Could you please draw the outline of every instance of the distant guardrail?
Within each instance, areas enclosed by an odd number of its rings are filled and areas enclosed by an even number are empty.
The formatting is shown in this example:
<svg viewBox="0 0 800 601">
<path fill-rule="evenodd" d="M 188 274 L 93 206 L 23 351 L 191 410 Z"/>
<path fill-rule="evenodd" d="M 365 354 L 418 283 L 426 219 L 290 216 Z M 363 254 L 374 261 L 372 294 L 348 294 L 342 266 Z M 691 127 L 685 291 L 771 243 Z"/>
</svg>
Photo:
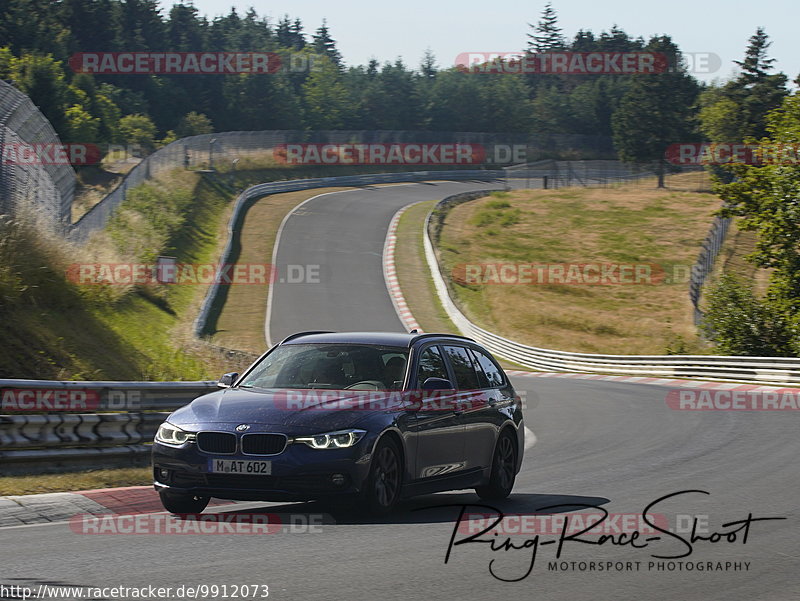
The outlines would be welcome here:
<svg viewBox="0 0 800 601">
<path fill-rule="evenodd" d="M 159 425 L 169 413 L 203 394 L 217 390 L 215 381 L 184 382 L 58 381 L 2 379 L 0 383 L 0 475 L 56 471 L 62 468 L 94 468 L 119 466 L 144 465 L 149 461 L 150 444 Z"/>
<path fill-rule="evenodd" d="M 427 217 L 423 239 L 426 258 L 438 296 L 449 318 L 463 334 L 479 342 L 496 355 L 531 369 L 549 371 L 627 374 L 638 376 L 661 376 L 673 378 L 700 378 L 706 380 L 744 381 L 767 385 L 783 384 L 796 386 L 800 384 L 800 358 L 723 356 L 707 355 L 611 355 L 568 352 L 529 346 L 495 334 L 472 323 L 460 310 L 452 299 L 438 262 L 433 242 L 438 235 L 440 209 L 486 195 L 490 191 L 481 191 L 454 195 L 441 200 Z"/>
</svg>

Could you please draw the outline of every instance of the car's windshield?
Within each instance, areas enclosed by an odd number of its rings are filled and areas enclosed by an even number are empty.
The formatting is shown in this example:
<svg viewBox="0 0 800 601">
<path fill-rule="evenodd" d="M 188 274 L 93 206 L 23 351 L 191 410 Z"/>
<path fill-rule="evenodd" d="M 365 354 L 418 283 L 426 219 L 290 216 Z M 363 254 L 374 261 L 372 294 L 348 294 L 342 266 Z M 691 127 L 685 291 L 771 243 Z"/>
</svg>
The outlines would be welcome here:
<svg viewBox="0 0 800 601">
<path fill-rule="evenodd" d="M 238 385 L 242 387 L 277 388 L 308 388 L 390 390 L 397 389 L 402 386 L 408 354 L 408 348 L 358 344 L 288 344 L 276 348 L 259 363 Z"/>
</svg>

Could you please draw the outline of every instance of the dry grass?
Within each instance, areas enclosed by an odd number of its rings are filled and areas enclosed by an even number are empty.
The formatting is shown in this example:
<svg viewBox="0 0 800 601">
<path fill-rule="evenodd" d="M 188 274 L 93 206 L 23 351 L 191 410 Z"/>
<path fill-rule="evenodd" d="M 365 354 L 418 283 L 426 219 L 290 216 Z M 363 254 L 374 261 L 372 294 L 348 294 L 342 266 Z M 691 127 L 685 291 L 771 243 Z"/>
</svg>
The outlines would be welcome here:
<svg viewBox="0 0 800 601">
<path fill-rule="evenodd" d="M 457 333 L 457 329 L 447 316 L 438 299 L 424 254 L 423 239 L 424 226 L 427 215 L 438 201 L 425 201 L 411 206 L 401 216 L 397 230 L 397 243 L 395 253 L 395 266 L 404 297 L 414 317 L 425 332 L 442 332 Z"/>
<path fill-rule="evenodd" d="M 680 276 L 675 283 L 641 285 L 453 285 L 453 289 L 461 307 L 474 322 L 500 334 L 530 345 L 579 352 L 634 354 L 661 354 L 680 345 L 683 352 L 704 352 L 705 346 L 699 339 L 693 324 L 686 277 L 720 202 L 714 195 L 644 188 L 641 184 L 604 189 L 567 188 L 556 190 L 530 190 L 505 193 L 459 205 L 447 215 L 439 246 L 444 271 L 449 275 L 457 264 L 510 262 L 558 264 L 613 263 L 666 265 L 667 273 Z"/>
<path fill-rule="evenodd" d="M 129 468 L 94 470 L 90 471 L 26 476 L 8 476 L 0 477 L 0 489 L 2 495 L 19 495 L 64 492 L 116 487 L 152 485 L 152 472 L 150 467 L 143 468 Z"/>
</svg>

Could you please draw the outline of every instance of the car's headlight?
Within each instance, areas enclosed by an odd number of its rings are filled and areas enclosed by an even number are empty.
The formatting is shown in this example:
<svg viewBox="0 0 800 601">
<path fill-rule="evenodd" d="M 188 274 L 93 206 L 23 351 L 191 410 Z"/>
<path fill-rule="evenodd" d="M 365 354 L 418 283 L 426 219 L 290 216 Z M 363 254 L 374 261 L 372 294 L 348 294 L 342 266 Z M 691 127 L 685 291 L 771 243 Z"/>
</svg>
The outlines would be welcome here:
<svg viewBox="0 0 800 601">
<path fill-rule="evenodd" d="M 294 437 L 294 442 L 301 442 L 314 449 L 327 449 L 352 447 L 366 434 L 365 430 L 352 429 L 307 436 Z"/>
<path fill-rule="evenodd" d="M 188 432 L 173 425 L 168 422 L 163 422 L 159 428 L 154 439 L 158 442 L 170 445 L 181 445 L 187 442 L 195 441 L 196 436 L 194 433 Z"/>
</svg>

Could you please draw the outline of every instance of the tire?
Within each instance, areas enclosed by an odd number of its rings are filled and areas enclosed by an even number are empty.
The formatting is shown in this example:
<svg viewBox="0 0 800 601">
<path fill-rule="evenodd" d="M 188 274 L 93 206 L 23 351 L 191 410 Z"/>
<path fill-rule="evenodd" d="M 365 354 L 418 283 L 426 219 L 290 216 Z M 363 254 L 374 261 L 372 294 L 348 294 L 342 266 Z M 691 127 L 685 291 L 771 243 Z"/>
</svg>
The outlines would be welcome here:
<svg viewBox="0 0 800 601">
<path fill-rule="evenodd" d="M 362 505 L 373 515 L 381 516 L 388 515 L 395 507 L 401 496 L 403 465 L 400 452 L 396 442 L 389 438 L 384 438 L 377 445 L 372 456 L 370 472 L 366 482 L 366 486 L 362 494 Z"/>
<path fill-rule="evenodd" d="M 160 500 L 166 510 L 174 514 L 189 514 L 200 513 L 205 509 L 209 502 L 210 498 L 172 492 L 168 490 L 159 491 Z"/>
<path fill-rule="evenodd" d="M 506 431 L 499 437 L 494 450 L 492 468 L 490 479 L 488 485 L 476 487 L 475 491 L 481 499 L 489 501 L 503 500 L 509 496 L 515 484 L 517 451 L 515 442 L 511 435 Z"/>
</svg>

